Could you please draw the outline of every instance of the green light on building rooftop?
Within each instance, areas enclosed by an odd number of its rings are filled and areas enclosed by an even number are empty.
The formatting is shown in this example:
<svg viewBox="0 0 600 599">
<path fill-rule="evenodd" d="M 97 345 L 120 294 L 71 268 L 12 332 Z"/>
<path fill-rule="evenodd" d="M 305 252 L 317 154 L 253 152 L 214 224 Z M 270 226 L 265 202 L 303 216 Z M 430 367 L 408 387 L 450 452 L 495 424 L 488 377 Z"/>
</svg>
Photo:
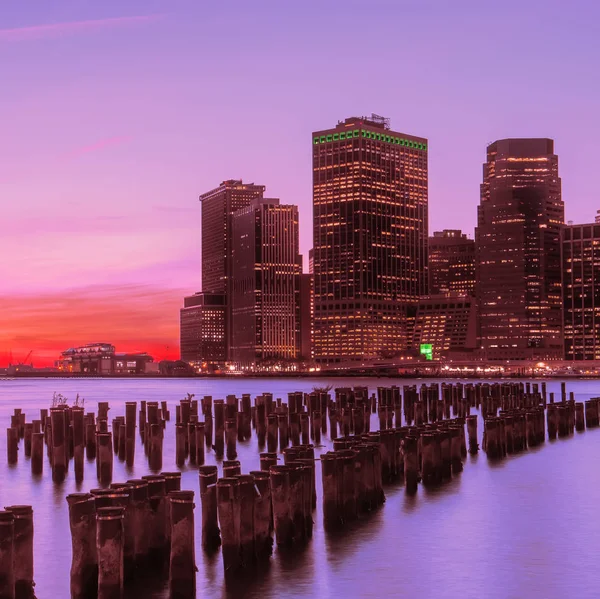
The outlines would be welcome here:
<svg viewBox="0 0 600 599">
<path fill-rule="evenodd" d="M 382 134 L 365 130 L 359 130 L 357 129 L 325 136 L 318 136 L 313 138 L 314 145 L 340 141 L 345 141 L 361 137 L 366 139 L 370 139 L 418 150 L 427 151 L 427 144 L 418 143 L 414 141 Z"/>
</svg>

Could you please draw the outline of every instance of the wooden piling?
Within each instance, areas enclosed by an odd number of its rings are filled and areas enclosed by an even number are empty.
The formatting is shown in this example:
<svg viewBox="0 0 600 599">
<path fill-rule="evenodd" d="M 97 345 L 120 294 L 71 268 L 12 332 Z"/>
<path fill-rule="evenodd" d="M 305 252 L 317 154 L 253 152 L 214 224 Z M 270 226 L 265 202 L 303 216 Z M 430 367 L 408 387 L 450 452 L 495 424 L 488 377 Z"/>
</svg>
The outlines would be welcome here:
<svg viewBox="0 0 600 599">
<path fill-rule="evenodd" d="M 67 459 L 67 453 L 64 409 L 61 407 L 51 407 L 50 414 L 52 430 L 52 475 L 53 481 L 59 483 L 64 481 L 66 475 Z"/>
<path fill-rule="evenodd" d="M 170 508 L 170 534 L 171 542 L 170 551 L 169 580 L 170 596 L 174 599 L 196 599 L 196 575 L 194 521 L 194 491 L 170 491 L 168 496 Z"/>
<path fill-rule="evenodd" d="M 220 545 L 221 541 L 220 531 L 218 523 L 217 511 L 217 485 L 218 473 L 217 466 L 209 465 L 199 467 L 200 494 L 202 509 L 202 546 L 207 550 L 214 550 Z"/>
<path fill-rule="evenodd" d="M 43 472 L 44 454 L 43 456 L 44 448 L 44 433 L 40 432 L 37 432 L 32 434 L 32 446 L 31 469 L 33 475 L 41 475 Z"/>
<path fill-rule="evenodd" d="M 141 479 L 131 479 L 127 481 L 130 493 L 130 508 L 131 512 L 130 519 L 133 538 L 133 559 L 136 570 L 143 570 L 147 564 L 149 557 L 149 552 L 150 532 L 148 528 L 148 523 L 151 517 L 148 490 L 148 481 Z"/>
<path fill-rule="evenodd" d="M 123 597 L 124 569 L 124 507 L 104 507 L 97 509 L 97 543 L 98 565 L 98 599 L 118 599 Z"/>
<path fill-rule="evenodd" d="M 70 573 L 70 586 L 72 599 L 86 599 L 97 596 L 98 576 L 98 564 L 96 542 L 96 512 L 94 496 L 90 493 L 75 493 L 66 496 L 69 509 L 69 518 L 72 546 L 72 557 Z"/>
<path fill-rule="evenodd" d="M 112 436 L 109 432 L 104 433 L 96 432 L 97 458 L 97 478 L 101 485 L 108 486 L 112 480 L 113 465 Z"/>
<path fill-rule="evenodd" d="M 257 492 L 254 498 L 254 528 L 255 554 L 258 561 L 271 555 L 273 542 L 271 534 L 273 525 L 272 520 L 271 495 L 270 488 L 270 476 L 268 472 L 262 471 L 251 471 Z"/>
<path fill-rule="evenodd" d="M 221 535 L 223 563 L 226 576 L 230 576 L 236 573 L 242 567 L 241 557 L 239 523 L 240 504 L 239 499 L 239 488 L 237 478 L 219 478 L 216 485 L 217 491 L 217 499 L 218 517 Z"/>
<path fill-rule="evenodd" d="M 205 440 L 205 423 L 201 422 L 195 423 L 195 435 L 196 457 L 196 464 L 200 466 L 204 465 L 205 459 L 205 450 L 204 446 Z"/>
<path fill-rule="evenodd" d="M 166 499 L 166 482 L 164 476 L 158 475 L 147 475 L 142 477 L 148 484 L 148 494 L 150 510 L 149 517 L 147 525 L 149 530 L 149 559 L 152 566 L 159 569 L 164 567 L 165 556 L 168 550 L 167 542 L 166 523 L 167 504 Z"/>
<path fill-rule="evenodd" d="M 14 515 L 8 511 L 0 511 L 0 597 L 3 599 L 15 599 L 15 565 L 14 542 L 15 530 Z M 18 437 L 18 430 L 16 432 Z"/>
<path fill-rule="evenodd" d="M 10 426 L 7 430 L 7 460 L 9 465 L 13 465 L 17 464 L 18 460 L 18 429 Z"/>
<path fill-rule="evenodd" d="M 31 506 L 23 505 L 7 506 L 5 510 L 13 514 L 14 520 L 14 542 L 13 546 L 14 568 L 15 599 L 35 599 L 34 590 L 34 568 L 33 545 L 34 530 L 33 519 L 33 511 Z"/>
<path fill-rule="evenodd" d="M 84 474 L 84 408 L 82 407 L 76 406 L 72 408 L 73 428 L 73 447 L 74 465 L 75 479 L 77 483 L 83 482 Z"/>
</svg>

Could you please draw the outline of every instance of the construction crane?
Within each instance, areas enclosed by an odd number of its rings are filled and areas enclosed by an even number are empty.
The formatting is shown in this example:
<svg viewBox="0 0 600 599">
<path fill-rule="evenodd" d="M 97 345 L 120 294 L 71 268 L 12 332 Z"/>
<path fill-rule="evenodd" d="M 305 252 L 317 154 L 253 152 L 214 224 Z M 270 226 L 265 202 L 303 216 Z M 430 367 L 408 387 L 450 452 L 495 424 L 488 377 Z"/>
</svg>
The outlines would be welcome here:
<svg viewBox="0 0 600 599">
<path fill-rule="evenodd" d="M 27 355 L 23 362 L 20 364 L 26 364 L 28 360 L 32 354 L 33 350 L 30 350 L 30 351 Z"/>
</svg>

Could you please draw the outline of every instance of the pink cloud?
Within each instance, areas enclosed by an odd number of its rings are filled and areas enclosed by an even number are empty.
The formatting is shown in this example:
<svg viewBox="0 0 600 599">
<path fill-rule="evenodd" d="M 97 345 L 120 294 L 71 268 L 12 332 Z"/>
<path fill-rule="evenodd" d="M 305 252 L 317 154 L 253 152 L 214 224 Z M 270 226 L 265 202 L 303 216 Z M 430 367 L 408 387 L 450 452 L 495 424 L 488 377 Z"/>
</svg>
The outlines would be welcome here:
<svg viewBox="0 0 600 599">
<path fill-rule="evenodd" d="M 127 25 L 146 22 L 153 21 L 161 17 L 160 15 L 132 16 L 59 23 L 38 25 L 23 27 L 0 29 L 0 41 L 25 41 L 27 40 L 61 36 L 61 35 L 94 29 Z"/>
<path fill-rule="evenodd" d="M 71 158 L 75 158 L 79 156 L 114 146 L 119 145 L 132 139 L 128 136 L 113 136 L 113 137 L 102 139 L 94 143 L 77 148 L 65 154 L 65 157 Z"/>
</svg>

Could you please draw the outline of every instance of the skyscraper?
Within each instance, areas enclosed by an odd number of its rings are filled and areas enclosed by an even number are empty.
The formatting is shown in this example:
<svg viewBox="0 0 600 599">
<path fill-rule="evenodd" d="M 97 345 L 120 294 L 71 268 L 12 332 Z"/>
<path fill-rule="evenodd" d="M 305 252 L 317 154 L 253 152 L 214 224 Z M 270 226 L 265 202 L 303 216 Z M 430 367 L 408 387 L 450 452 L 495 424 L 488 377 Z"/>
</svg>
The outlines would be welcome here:
<svg viewBox="0 0 600 599">
<path fill-rule="evenodd" d="M 469 238 L 459 230 L 450 230 L 446 229 L 440 232 L 434 232 L 433 236 L 429 238 L 429 261 L 428 265 L 429 273 L 429 294 L 446 294 L 475 295 L 475 241 Z"/>
<path fill-rule="evenodd" d="M 300 279 L 302 268 L 302 258 L 299 253 L 298 211 L 297 206 L 283 205 L 276 199 L 255 199 L 247 206 L 235 212 L 232 218 L 232 268 L 231 272 L 232 292 L 230 297 L 232 313 L 232 332 L 231 359 L 245 366 L 260 364 L 266 361 L 295 360 L 300 357 L 301 340 L 300 335 Z"/>
<path fill-rule="evenodd" d="M 564 227 L 562 249 L 563 271 L 564 357 L 568 360 L 600 360 L 600 221 L 593 224 L 571 225 Z"/>
<path fill-rule="evenodd" d="M 373 114 L 369 117 L 353 117 L 339 122 L 334 128 L 313 133 L 313 208 L 314 212 L 313 247 L 315 315 L 314 320 L 314 351 L 316 360 L 322 363 L 357 361 L 399 354 L 410 345 L 416 305 L 427 289 L 428 180 L 427 171 L 427 140 L 392 131 L 388 120 Z"/>
<path fill-rule="evenodd" d="M 184 306 L 180 311 L 180 359 L 200 366 L 205 362 L 212 365 L 223 365 L 226 359 L 225 330 L 225 307 L 224 294 L 214 294 L 201 292 L 184 298 Z"/>
<path fill-rule="evenodd" d="M 561 279 L 560 240 L 561 228 L 564 222 L 564 205 L 561 198 L 561 181 L 558 175 L 558 158 L 554 151 L 554 142 L 549 139 L 508 139 L 497 141 L 488 146 L 476 229 L 477 275 L 477 296 L 480 344 L 489 359 L 546 359 L 561 358 L 562 352 Z"/>
<path fill-rule="evenodd" d="M 231 295 L 232 247 L 231 225 L 233 213 L 249 205 L 254 199 L 262 198 L 265 191 L 265 186 L 246 183 L 240 180 L 226 180 L 218 187 L 199 196 L 202 207 L 202 292 L 214 294 L 223 294 L 223 301 L 225 308 L 226 353 L 228 358 L 231 345 L 231 303 L 229 299 Z"/>
</svg>

